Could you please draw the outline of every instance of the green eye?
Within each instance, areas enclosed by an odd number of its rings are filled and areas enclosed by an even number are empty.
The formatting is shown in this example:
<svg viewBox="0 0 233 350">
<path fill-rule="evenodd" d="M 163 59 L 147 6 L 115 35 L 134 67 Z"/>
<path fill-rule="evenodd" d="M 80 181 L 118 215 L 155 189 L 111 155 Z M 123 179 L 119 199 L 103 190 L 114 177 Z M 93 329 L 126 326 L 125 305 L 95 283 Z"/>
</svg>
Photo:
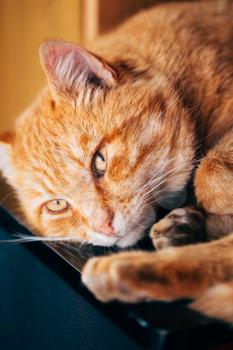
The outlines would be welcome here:
<svg viewBox="0 0 233 350">
<path fill-rule="evenodd" d="M 93 166 L 95 174 L 98 178 L 104 175 L 105 172 L 107 167 L 106 152 L 106 148 L 102 148 L 101 150 L 97 151 L 93 159 Z"/>
<path fill-rule="evenodd" d="M 54 214 L 58 214 L 64 212 L 69 208 L 69 204 L 66 200 L 60 199 L 56 199 L 54 200 L 49 201 L 45 204 L 47 211 Z"/>
</svg>

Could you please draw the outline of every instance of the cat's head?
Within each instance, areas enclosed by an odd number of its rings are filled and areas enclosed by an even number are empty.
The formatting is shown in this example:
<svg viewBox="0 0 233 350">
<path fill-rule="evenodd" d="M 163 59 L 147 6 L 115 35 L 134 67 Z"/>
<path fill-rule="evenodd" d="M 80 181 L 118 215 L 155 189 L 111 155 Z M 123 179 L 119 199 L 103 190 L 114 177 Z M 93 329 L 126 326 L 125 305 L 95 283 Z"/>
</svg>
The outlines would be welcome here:
<svg viewBox="0 0 233 350">
<path fill-rule="evenodd" d="M 165 78 L 160 75 L 153 77 L 149 77 L 149 71 L 140 73 L 125 63 L 108 62 L 84 49 L 61 41 L 53 40 L 43 44 L 40 51 L 41 62 L 48 79 L 48 85 L 33 105 L 18 118 L 14 132 L 3 134 L 0 143 L 0 167 L 4 175 L 16 190 L 23 210 L 29 223 L 40 236 L 59 237 L 106 246 L 117 245 L 122 247 L 134 244 L 155 218 L 154 205 L 161 203 L 168 194 L 181 190 L 185 185 L 193 167 L 194 147 L 193 128 L 175 93 L 169 85 Z"/>
</svg>

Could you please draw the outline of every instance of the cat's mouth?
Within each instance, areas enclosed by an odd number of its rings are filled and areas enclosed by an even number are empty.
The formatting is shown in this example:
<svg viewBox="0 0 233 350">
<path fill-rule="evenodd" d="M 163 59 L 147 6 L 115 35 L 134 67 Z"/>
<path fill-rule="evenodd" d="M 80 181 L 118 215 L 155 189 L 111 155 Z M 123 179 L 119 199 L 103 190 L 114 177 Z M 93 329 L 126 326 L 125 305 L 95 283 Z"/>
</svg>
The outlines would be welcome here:
<svg viewBox="0 0 233 350">
<path fill-rule="evenodd" d="M 97 231 L 93 230 L 89 230 L 89 236 L 90 238 L 89 243 L 99 246 L 104 246 L 108 247 L 113 246 L 124 248 L 129 247 L 134 245 L 144 236 L 146 232 L 156 220 L 156 212 L 155 208 L 151 206 L 150 212 L 147 212 L 147 215 L 140 215 L 135 221 L 128 224 L 127 223 L 123 224 L 118 222 L 118 229 L 115 233 L 111 235 L 107 235 Z"/>
<path fill-rule="evenodd" d="M 115 234 L 110 236 L 108 235 L 104 235 L 104 234 L 100 232 L 92 231 L 89 233 L 90 237 L 90 243 L 94 245 L 103 246 L 109 246 L 107 247 L 113 246 L 124 247 L 132 245 L 138 241 L 141 238 L 142 232 L 140 229 L 140 225 L 136 224 L 129 230 L 120 231 Z M 136 232 L 140 231 L 140 235 L 136 234 L 135 236 L 135 232 L 138 233 Z"/>
</svg>

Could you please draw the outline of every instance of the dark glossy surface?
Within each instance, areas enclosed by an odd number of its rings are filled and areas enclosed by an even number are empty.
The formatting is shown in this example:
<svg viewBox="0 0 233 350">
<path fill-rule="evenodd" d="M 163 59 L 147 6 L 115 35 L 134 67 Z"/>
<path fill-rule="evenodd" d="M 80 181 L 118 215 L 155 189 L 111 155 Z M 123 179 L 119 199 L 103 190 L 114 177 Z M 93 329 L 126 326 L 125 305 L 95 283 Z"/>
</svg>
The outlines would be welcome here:
<svg viewBox="0 0 233 350">
<path fill-rule="evenodd" d="M 105 249 L 94 249 L 90 247 L 78 247 L 60 243 L 51 245 L 36 242 L 24 244 L 0 244 L 0 349 L 13 349 L 18 348 L 34 350 L 41 349 L 76 349 L 81 350 L 88 349 L 140 349 L 206 349 L 212 346 L 224 343 L 233 338 L 233 331 L 228 327 L 219 323 L 213 323 L 188 309 L 185 301 L 173 303 L 149 303 L 137 305 L 129 305 L 117 303 L 103 304 L 95 300 L 80 282 L 80 270 L 85 260 L 90 256 L 104 253 Z M 12 233 L 19 232 L 26 234 L 31 234 L 13 218 L 1 207 L 0 212 L 0 240 L 12 238 Z"/>
</svg>

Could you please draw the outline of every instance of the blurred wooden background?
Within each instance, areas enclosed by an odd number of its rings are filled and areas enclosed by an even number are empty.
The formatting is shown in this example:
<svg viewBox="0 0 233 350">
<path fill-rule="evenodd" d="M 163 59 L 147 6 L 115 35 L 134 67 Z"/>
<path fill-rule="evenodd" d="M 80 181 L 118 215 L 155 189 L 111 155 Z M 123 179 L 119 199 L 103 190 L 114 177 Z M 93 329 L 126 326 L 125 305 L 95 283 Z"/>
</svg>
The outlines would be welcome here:
<svg viewBox="0 0 233 350">
<path fill-rule="evenodd" d="M 72 41 L 80 41 L 80 27 L 81 1 L 75 0 L 0 0 L 0 26 L 1 44 L 0 67 L 0 131 L 10 128 L 14 119 L 30 102 L 37 93 L 44 82 L 44 78 L 39 64 L 38 55 L 38 48 L 43 39 L 51 37 L 60 37 Z"/>
</svg>

